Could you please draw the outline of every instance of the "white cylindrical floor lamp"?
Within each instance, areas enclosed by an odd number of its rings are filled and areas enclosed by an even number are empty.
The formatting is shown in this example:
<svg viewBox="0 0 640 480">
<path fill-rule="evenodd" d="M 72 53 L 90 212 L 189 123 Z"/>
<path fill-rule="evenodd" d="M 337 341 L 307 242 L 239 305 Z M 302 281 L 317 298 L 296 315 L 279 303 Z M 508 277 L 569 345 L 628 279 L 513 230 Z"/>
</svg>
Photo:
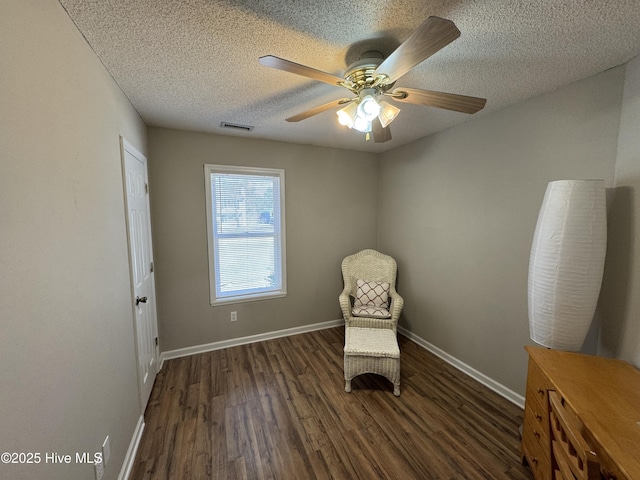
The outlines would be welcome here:
<svg viewBox="0 0 640 480">
<path fill-rule="evenodd" d="M 604 180 L 563 180 L 549 182 L 540 211 L 531 250 L 528 281 L 528 308 L 531 339 L 537 343 L 550 348 L 569 351 L 580 351 L 590 327 L 595 311 L 601 287 L 606 250 L 606 196 Z"/>
</svg>

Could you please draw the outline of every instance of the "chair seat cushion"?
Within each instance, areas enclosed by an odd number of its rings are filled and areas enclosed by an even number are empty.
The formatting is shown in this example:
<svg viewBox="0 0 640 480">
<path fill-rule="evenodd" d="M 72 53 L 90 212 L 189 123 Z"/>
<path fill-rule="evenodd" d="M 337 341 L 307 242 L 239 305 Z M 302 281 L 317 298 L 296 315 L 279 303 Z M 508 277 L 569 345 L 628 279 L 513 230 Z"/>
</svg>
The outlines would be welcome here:
<svg viewBox="0 0 640 480">
<path fill-rule="evenodd" d="M 351 327 L 346 327 L 344 354 L 350 356 L 368 356 L 379 357 L 400 358 L 400 353 L 396 335 L 392 330 L 386 329 Z"/>
<path fill-rule="evenodd" d="M 391 315 L 388 309 L 380 306 L 374 306 L 354 306 L 352 309 L 352 315 L 358 317 L 388 318 L 391 318 Z"/>
</svg>

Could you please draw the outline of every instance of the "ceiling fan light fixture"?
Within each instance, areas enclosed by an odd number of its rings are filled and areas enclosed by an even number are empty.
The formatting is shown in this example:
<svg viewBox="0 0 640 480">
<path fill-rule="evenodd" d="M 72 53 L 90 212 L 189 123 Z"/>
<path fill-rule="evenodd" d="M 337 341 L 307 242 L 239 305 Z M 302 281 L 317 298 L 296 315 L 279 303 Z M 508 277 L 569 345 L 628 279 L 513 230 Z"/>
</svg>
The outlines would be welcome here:
<svg viewBox="0 0 640 480">
<path fill-rule="evenodd" d="M 336 112 L 340 124 L 348 127 L 353 128 L 357 115 L 357 111 L 358 105 L 354 102 L 349 102 L 345 107 L 341 109 Z"/>
<path fill-rule="evenodd" d="M 385 101 L 380 102 L 381 111 L 378 117 L 381 123 L 383 128 L 385 128 L 396 118 L 400 111 L 400 109 L 389 103 Z"/>
</svg>

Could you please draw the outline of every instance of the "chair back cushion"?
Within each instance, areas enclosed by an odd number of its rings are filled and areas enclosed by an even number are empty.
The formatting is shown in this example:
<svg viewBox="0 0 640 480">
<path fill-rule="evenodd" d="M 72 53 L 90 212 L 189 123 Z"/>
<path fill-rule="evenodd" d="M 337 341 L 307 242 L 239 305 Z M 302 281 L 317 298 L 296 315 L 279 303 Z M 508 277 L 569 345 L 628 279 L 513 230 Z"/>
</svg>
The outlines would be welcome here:
<svg viewBox="0 0 640 480">
<path fill-rule="evenodd" d="M 386 282 L 367 281 L 362 279 L 357 279 L 356 284 L 357 288 L 354 303 L 355 307 L 363 306 L 388 307 L 389 301 L 389 292 L 390 284 Z"/>
</svg>

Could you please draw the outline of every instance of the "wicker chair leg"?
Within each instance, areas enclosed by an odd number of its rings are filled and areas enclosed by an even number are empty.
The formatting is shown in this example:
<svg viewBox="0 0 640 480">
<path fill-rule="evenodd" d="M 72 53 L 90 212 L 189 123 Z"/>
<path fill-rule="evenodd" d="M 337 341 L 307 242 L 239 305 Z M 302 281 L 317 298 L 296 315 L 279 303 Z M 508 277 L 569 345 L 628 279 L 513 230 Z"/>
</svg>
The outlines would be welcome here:
<svg viewBox="0 0 640 480">
<path fill-rule="evenodd" d="M 400 386 L 399 382 L 394 384 L 394 389 L 393 394 L 397 397 L 401 396 L 400 395 Z"/>
<path fill-rule="evenodd" d="M 351 380 L 346 380 L 345 385 L 345 390 L 347 393 L 351 392 L 352 388 L 351 387 Z"/>
</svg>

